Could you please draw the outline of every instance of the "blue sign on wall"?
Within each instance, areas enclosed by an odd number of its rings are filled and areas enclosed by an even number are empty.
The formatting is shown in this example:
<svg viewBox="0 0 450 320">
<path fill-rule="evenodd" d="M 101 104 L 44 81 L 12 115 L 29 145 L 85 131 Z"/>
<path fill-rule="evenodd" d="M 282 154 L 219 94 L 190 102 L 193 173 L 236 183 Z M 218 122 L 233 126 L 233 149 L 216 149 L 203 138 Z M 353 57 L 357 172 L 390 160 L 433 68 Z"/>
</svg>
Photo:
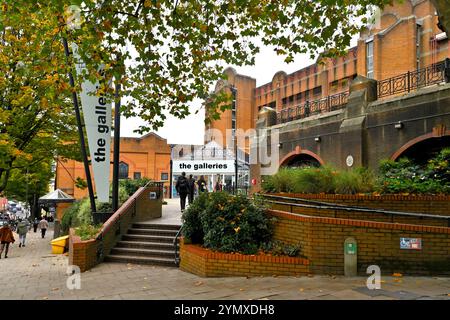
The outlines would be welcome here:
<svg viewBox="0 0 450 320">
<path fill-rule="evenodd" d="M 400 249 L 411 250 L 421 250 L 422 248 L 422 243 L 421 238 L 400 238 Z"/>
</svg>

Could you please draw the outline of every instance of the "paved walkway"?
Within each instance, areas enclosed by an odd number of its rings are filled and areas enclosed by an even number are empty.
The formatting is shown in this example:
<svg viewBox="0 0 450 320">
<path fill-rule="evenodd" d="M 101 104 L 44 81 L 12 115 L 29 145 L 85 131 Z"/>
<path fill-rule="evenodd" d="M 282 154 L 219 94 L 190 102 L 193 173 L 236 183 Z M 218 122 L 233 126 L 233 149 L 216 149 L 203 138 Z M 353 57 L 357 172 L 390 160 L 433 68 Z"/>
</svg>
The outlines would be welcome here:
<svg viewBox="0 0 450 320">
<path fill-rule="evenodd" d="M 167 205 L 163 205 L 162 208 L 163 212 L 161 218 L 151 220 L 148 222 L 159 224 L 168 224 L 181 225 L 181 216 L 182 214 L 180 208 L 180 199 L 178 198 L 175 198 L 171 199 L 164 199 L 167 203 Z"/>
<path fill-rule="evenodd" d="M 365 277 L 346 278 L 341 276 L 283 277 L 255 277 L 203 278 L 172 268 L 133 265 L 127 264 L 104 263 L 81 275 L 81 290 L 69 290 L 66 285 L 67 255 L 52 255 L 50 243 L 52 232 L 47 235 L 46 239 L 40 239 L 39 233 L 30 232 L 26 248 L 19 248 L 17 241 L 10 250 L 9 259 L 0 259 L 0 300 L 9 299 L 138 299 L 158 299 L 165 300 L 184 299 L 188 300 L 195 299 L 207 300 L 216 299 L 264 299 L 355 299 L 359 300 L 366 299 L 450 299 L 450 278 L 436 277 L 382 277 L 381 290 L 367 290 Z M 173 209 L 174 218 L 176 213 Z"/>
</svg>

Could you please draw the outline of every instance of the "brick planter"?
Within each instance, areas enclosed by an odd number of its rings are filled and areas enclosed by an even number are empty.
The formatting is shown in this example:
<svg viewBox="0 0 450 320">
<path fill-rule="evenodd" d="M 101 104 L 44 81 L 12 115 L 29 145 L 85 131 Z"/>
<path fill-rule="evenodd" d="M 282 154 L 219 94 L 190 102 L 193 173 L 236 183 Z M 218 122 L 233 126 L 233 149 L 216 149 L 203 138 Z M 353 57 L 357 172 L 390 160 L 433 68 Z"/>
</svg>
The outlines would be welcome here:
<svg viewBox="0 0 450 320">
<path fill-rule="evenodd" d="M 71 228 L 69 235 L 69 265 L 74 265 L 79 267 L 81 272 L 83 272 L 92 268 L 98 263 L 97 258 L 97 251 L 99 247 L 99 242 L 94 239 L 83 241 L 80 237 L 75 235 L 75 230 Z"/>
<path fill-rule="evenodd" d="M 309 260 L 301 258 L 282 256 L 258 255 L 230 254 L 217 252 L 206 249 L 198 245 L 185 244 L 183 239 L 180 240 L 180 256 L 181 258 L 180 269 L 203 277 L 245 276 L 271 276 L 275 275 L 288 276 L 292 276 L 309 274 Z"/>
</svg>

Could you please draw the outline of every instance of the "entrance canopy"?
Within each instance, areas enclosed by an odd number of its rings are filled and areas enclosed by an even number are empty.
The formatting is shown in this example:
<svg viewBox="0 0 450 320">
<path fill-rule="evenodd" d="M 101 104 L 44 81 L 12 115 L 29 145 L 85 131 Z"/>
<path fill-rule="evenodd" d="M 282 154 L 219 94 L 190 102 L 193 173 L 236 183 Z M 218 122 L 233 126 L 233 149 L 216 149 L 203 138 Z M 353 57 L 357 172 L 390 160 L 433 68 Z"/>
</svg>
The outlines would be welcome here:
<svg viewBox="0 0 450 320">
<path fill-rule="evenodd" d="M 39 203 L 45 204 L 54 203 L 74 202 L 75 200 L 76 199 L 59 189 L 56 189 L 56 190 L 45 195 L 39 198 Z"/>
</svg>

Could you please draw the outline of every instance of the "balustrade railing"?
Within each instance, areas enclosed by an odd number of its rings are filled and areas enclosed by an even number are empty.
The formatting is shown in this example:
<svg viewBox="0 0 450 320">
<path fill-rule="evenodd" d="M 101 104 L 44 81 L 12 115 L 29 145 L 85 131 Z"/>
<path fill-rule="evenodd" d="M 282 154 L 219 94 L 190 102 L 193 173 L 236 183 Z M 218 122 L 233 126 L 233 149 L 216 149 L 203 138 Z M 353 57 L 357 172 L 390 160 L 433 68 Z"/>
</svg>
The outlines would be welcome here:
<svg viewBox="0 0 450 320">
<path fill-rule="evenodd" d="M 445 60 L 431 65 L 425 68 L 419 69 L 415 71 L 411 71 L 401 75 L 378 81 L 377 86 L 377 94 L 378 98 L 409 92 L 435 84 L 441 83 L 445 81 L 449 81 L 447 78 L 450 66 L 449 62 Z"/>
<path fill-rule="evenodd" d="M 425 87 L 445 82 L 450 83 L 450 60 L 448 57 L 446 60 L 433 64 L 425 68 L 403 74 L 383 80 L 377 81 L 377 98 L 382 98 L 393 95 L 409 92 Z M 277 123 L 280 124 L 308 117 L 314 115 L 328 112 L 344 108 L 348 102 L 349 92 L 338 93 L 318 100 L 308 101 L 302 104 L 296 106 L 283 109 L 277 113 Z"/>
<path fill-rule="evenodd" d="M 329 112 L 336 110 L 341 109 L 347 104 L 349 92 L 344 92 L 338 94 L 326 97 L 318 100 L 308 101 L 303 104 L 289 108 L 284 109 L 277 113 L 277 123 L 283 123 L 304 118 L 317 114 Z"/>
</svg>

